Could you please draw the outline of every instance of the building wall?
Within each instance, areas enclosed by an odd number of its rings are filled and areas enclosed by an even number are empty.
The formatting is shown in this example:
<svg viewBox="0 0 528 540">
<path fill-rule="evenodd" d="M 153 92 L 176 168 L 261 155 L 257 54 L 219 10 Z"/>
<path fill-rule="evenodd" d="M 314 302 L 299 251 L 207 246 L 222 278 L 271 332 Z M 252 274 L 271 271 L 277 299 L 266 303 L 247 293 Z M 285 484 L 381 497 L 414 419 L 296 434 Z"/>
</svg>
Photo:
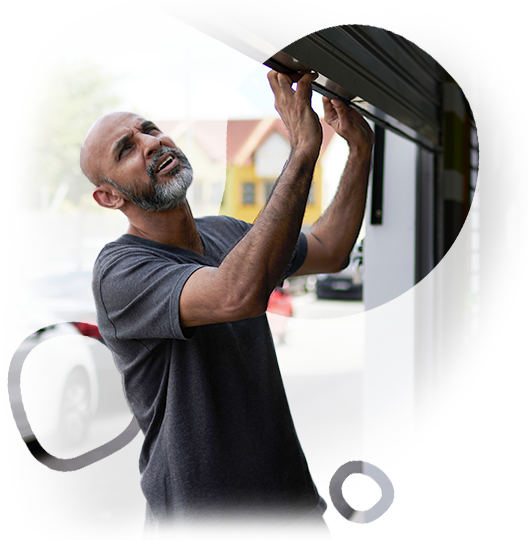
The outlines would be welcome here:
<svg viewBox="0 0 528 540">
<path fill-rule="evenodd" d="M 196 141 L 188 155 L 194 170 L 195 182 L 201 183 L 202 189 L 202 203 L 194 203 L 193 208 L 195 215 L 210 215 L 219 214 L 231 216 L 248 222 L 253 223 L 266 203 L 267 197 L 267 184 L 273 184 L 280 174 L 289 154 L 290 148 L 288 141 L 277 133 L 273 133 L 256 152 L 255 159 L 249 163 L 242 165 L 227 164 L 223 165 L 213 162 Z M 322 167 L 320 161 L 315 168 L 311 199 L 306 208 L 304 225 L 311 225 L 321 216 L 322 202 Z M 254 203 L 244 202 L 244 183 L 254 183 Z M 214 183 L 222 182 L 222 204 L 213 203 Z M 184 136 L 175 141 L 179 146 L 184 144 Z"/>
<path fill-rule="evenodd" d="M 321 165 L 322 177 L 322 210 L 326 209 L 333 199 L 336 192 L 349 155 L 349 148 L 347 142 L 341 137 L 335 135 L 330 141 L 324 153 L 319 160 Z"/>
<path fill-rule="evenodd" d="M 322 168 L 320 164 L 317 164 L 314 173 L 314 178 L 312 186 L 312 193 L 306 207 L 306 211 L 303 223 L 305 225 L 313 225 L 321 215 L 322 209 L 322 197 L 323 193 L 322 186 Z"/>
<path fill-rule="evenodd" d="M 233 217 L 252 223 L 255 219 L 265 203 L 263 193 L 263 182 L 262 178 L 258 178 L 255 173 L 255 168 L 252 164 L 236 168 L 233 172 L 233 184 L 234 188 L 233 197 Z M 244 203 L 244 184 L 253 184 L 254 190 L 254 203 Z"/>
<path fill-rule="evenodd" d="M 199 217 L 210 215 L 218 215 L 220 210 L 220 206 L 226 183 L 226 168 L 225 163 L 211 159 L 205 151 L 189 137 L 183 136 L 174 141 L 178 146 L 182 148 L 193 168 L 194 178 L 188 193 L 188 199 L 194 216 Z"/>
</svg>

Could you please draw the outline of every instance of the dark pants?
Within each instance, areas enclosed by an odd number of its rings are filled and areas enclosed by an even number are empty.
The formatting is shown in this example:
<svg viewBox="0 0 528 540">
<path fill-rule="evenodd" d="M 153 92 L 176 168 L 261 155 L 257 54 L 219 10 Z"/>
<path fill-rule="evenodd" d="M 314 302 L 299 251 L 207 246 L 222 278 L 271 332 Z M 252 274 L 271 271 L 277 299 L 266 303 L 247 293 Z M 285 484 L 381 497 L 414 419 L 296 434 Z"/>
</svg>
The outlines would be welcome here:
<svg viewBox="0 0 528 540">
<path fill-rule="evenodd" d="M 321 518 L 317 523 L 296 536 L 295 536 L 290 540 L 332 540 L 332 536 L 323 518 Z"/>
</svg>

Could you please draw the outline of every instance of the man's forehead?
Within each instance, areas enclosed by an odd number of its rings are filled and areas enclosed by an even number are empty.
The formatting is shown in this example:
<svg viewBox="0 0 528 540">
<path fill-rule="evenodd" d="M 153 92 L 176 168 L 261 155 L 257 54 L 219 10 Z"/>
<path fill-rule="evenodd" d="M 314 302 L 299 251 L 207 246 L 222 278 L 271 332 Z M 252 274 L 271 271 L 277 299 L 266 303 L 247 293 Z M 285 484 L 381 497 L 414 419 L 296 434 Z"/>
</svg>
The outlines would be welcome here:
<svg viewBox="0 0 528 540">
<path fill-rule="evenodd" d="M 89 131 L 87 135 L 86 139 L 96 143 L 103 140 L 108 143 L 110 139 L 116 139 L 129 129 L 133 127 L 140 127 L 146 120 L 142 117 L 134 113 L 126 112 L 118 112 L 106 115 L 98 119 Z"/>
<path fill-rule="evenodd" d="M 87 177 L 97 184 L 98 180 L 102 173 L 103 162 L 107 160 L 117 140 L 130 133 L 131 128 L 140 127 L 146 120 L 139 115 L 129 112 L 118 112 L 111 113 L 100 118 L 94 123 L 88 132 L 82 145 L 80 162 L 82 170 Z"/>
</svg>

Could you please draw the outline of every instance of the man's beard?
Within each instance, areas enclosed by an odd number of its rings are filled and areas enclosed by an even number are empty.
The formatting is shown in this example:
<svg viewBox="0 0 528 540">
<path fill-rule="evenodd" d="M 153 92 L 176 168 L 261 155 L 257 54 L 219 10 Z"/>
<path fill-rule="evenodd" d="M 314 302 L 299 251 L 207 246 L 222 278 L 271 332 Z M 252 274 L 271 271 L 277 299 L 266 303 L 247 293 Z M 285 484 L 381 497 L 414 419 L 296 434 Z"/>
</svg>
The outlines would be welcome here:
<svg viewBox="0 0 528 540">
<path fill-rule="evenodd" d="M 168 147 L 162 147 L 156 154 L 151 163 L 147 169 L 147 173 L 152 182 L 147 187 L 140 191 L 134 187 L 128 186 L 119 186 L 109 178 L 105 178 L 104 182 L 108 183 L 114 187 L 129 199 L 135 205 L 144 210 L 151 212 L 161 212 L 171 210 L 183 206 L 186 200 L 187 191 L 193 180 L 193 171 L 191 166 L 185 155 L 181 151 Z M 177 166 L 168 173 L 169 179 L 162 183 L 159 183 L 154 172 L 159 160 L 167 153 L 174 155 L 178 162 Z"/>
</svg>

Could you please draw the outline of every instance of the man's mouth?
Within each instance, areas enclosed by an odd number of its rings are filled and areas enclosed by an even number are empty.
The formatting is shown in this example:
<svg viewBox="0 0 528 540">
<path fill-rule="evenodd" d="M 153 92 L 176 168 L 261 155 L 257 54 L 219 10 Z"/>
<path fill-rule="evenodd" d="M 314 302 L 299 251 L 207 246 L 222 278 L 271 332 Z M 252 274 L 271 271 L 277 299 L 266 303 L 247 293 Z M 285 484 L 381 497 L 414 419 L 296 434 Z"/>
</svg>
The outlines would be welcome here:
<svg viewBox="0 0 528 540">
<path fill-rule="evenodd" d="M 156 181 L 156 177 L 159 173 L 163 175 L 168 173 L 180 165 L 175 152 L 171 150 L 164 150 L 154 157 L 153 162 L 148 166 L 147 172 L 153 181 Z"/>
<path fill-rule="evenodd" d="M 162 171 L 164 168 L 169 166 L 171 162 L 175 161 L 173 156 L 168 156 L 166 159 L 161 162 L 157 170 L 158 173 Z"/>
</svg>

